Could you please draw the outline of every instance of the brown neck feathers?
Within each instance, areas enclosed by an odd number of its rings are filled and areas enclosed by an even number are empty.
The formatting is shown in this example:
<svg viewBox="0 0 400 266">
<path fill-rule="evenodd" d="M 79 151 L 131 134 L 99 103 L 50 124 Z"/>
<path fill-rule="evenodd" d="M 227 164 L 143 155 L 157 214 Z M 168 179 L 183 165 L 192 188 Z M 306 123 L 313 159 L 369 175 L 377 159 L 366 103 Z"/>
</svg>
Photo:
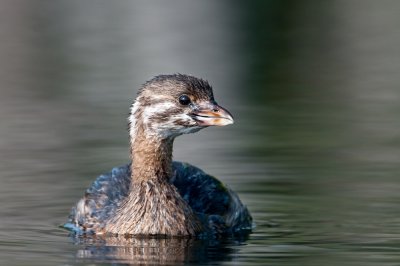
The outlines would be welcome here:
<svg viewBox="0 0 400 266">
<path fill-rule="evenodd" d="M 132 177 L 134 182 L 155 179 L 164 180 L 168 181 L 172 174 L 172 159 L 173 139 L 164 139 L 151 135 L 152 136 L 147 135 L 143 127 L 139 126 L 134 137 L 131 136 L 131 141 Z"/>
</svg>

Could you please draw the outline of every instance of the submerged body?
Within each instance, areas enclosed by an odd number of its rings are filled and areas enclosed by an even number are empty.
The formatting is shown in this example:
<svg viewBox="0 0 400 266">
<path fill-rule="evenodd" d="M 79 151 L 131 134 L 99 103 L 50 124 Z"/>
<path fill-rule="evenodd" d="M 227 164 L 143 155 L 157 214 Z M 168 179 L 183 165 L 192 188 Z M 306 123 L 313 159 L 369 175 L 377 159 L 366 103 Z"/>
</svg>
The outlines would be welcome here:
<svg viewBox="0 0 400 266">
<path fill-rule="evenodd" d="M 174 139 L 181 134 L 192 133 L 211 125 L 223 126 L 233 123 L 232 116 L 215 102 L 211 87 L 206 81 L 189 76 L 179 74 L 158 76 L 143 85 L 131 109 L 129 130 L 131 147 L 131 164 L 113 169 L 110 173 L 99 176 L 73 209 L 65 227 L 77 233 L 130 235 L 134 236 L 141 235 L 187 236 L 232 234 L 251 229 L 251 216 L 236 194 L 216 179 L 191 165 L 172 161 L 172 149 Z"/>
</svg>

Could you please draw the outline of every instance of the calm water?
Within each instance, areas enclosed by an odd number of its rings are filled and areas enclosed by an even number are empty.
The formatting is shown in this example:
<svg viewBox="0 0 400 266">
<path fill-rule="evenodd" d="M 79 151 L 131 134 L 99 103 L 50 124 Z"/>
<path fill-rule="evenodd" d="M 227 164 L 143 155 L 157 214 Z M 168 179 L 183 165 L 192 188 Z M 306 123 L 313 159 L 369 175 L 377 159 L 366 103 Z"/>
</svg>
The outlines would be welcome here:
<svg viewBox="0 0 400 266">
<path fill-rule="evenodd" d="M 398 265 L 400 261 L 400 81 L 399 77 L 400 63 L 400 1 L 253 1 L 246 4 L 233 1 L 132 1 L 4 1 L 0 5 L 0 265 L 153 264 L 271 265 Z M 85 188 L 100 174 L 128 161 L 128 141 L 126 127 L 128 108 L 140 84 L 157 73 L 190 73 L 207 79 L 213 84 L 217 101 L 234 113 L 236 123 L 231 127 L 206 129 L 195 135 L 182 136 L 175 144 L 175 159 L 190 162 L 217 176 L 237 191 L 252 213 L 257 226 L 247 239 L 227 239 L 216 242 L 171 240 L 100 241 L 93 239 L 74 240 L 58 226 L 65 221 L 71 207 L 82 195 Z"/>
</svg>

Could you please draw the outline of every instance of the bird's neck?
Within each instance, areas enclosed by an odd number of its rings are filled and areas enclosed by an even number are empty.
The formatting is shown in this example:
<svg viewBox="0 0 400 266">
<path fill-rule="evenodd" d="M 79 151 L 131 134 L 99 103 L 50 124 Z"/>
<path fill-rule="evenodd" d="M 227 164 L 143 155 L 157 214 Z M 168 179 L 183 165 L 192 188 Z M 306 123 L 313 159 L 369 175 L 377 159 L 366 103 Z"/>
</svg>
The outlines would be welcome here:
<svg viewBox="0 0 400 266">
<path fill-rule="evenodd" d="M 132 177 L 134 182 L 137 182 L 149 180 L 168 181 L 172 174 L 172 162 L 173 138 L 163 138 L 152 135 L 145 131 L 143 126 L 138 126 L 133 135 L 131 133 L 131 140 Z"/>
</svg>

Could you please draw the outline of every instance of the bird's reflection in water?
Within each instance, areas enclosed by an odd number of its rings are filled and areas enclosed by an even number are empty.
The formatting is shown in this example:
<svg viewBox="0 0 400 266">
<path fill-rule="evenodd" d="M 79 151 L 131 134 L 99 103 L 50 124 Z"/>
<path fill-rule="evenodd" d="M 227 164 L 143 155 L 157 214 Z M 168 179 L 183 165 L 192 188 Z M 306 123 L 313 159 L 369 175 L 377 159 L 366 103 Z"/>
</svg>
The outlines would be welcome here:
<svg viewBox="0 0 400 266">
<path fill-rule="evenodd" d="M 236 249 L 235 246 L 242 244 L 248 237 L 248 233 L 232 238 L 220 240 L 215 239 L 209 240 L 189 238 L 143 238 L 109 237 L 87 236 L 73 237 L 74 242 L 82 247 L 76 253 L 77 260 L 87 260 L 99 262 L 135 264 L 150 264 L 171 265 L 182 264 L 188 262 L 227 261 L 232 257 L 228 255 L 234 253 Z"/>
</svg>

